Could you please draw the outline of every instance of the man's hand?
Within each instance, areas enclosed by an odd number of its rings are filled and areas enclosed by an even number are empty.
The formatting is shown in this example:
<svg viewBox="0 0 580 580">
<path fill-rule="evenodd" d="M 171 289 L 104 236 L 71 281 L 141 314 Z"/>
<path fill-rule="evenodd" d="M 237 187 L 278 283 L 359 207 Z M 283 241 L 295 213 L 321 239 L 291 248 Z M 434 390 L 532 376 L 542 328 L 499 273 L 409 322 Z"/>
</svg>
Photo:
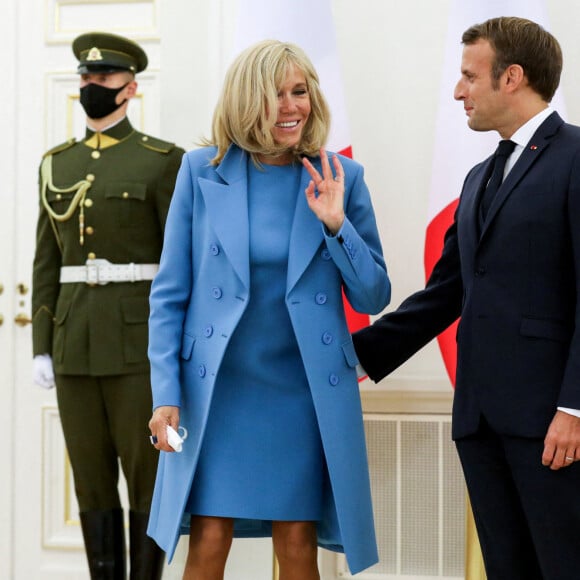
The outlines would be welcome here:
<svg viewBox="0 0 580 580">
<path fill-rule="evenodd" d="M 562 411 L 557 411 L 550 425 L 544 441 L 544 451 L 542 457 L 542 464 L 555 470 L 572 465 L 576 461 L 580 460 L 580 418 Z"/>
<path fill-rule="evenodd" d="M 33 360 L 33 380 L 36 385 L 46 389 L 51 389 L 55 387 L 55 383 L 54 374 L 51 356 L 47 354 L 36 355 Z"/>
</svg>

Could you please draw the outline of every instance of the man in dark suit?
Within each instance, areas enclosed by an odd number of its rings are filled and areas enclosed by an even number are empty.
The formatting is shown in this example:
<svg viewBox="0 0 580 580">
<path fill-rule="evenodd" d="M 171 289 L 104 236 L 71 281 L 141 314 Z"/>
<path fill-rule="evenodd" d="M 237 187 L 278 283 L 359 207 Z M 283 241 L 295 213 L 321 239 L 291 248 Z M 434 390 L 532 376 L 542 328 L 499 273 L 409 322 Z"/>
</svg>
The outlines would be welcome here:
<svg viewBox="0 0 580 580">
<path fill-rule="evenodd" d="M 461 75 L 453 96 L 463 103 L 470 128 L 477 131 L 497 131 L 504 142 L 506 166 L 502 168 L 497 154 L 474 167 L 466 177 L 454 222 L 446 234 L 443 252 L 424 290 L 411 295 L 400 307 L 353 336 L 361 364 L 372 379 L 377 382 L 461 316 L 457 335 L 458 357 L 452 431 L 468 487 L 489 580 L 577 580 L 580 573 L 580 335 L 579 289 L 580 285 L 580 128 L 565 123 L 548 105 L 558 85 L 562 64 L 561 50 L 555 38 L 533 22 L 519 18 L 494 18 L 465 31 Z M 492 186 L 494 165 L 500 174 L 495 193 Z"/>
<path fill-rule="evenodd" d="M 128 38 L 97 32 L 80 35 L 73 43 L 73 51 L 79 62 L 81 101 L 87 116 L 87 131 L 83 141 L 71 140 L 45 153 L 40 170 L 40 205 L 33 275 L 33 337 L 35 382 L 46 387 L 56 386 L 59 412 L 73 472 L 91 578 L 102 580 L 125 579 L 124 519 L 117 487 L 120 462 L 128 487 L 131 580 L 153 580 L 161 578 L 164 554 L 146 534 L 158 456 L 149 441 L 147 425 L 152 406 L 147 350 L 150 283 L 158 268 L 165 222 L 183 150 L 170 143 L 135 131 L 126 116 L 129 100 L 136 95 L 135 74 L 145 69 L 148 59 L 142 48 Z"/>
</svg>

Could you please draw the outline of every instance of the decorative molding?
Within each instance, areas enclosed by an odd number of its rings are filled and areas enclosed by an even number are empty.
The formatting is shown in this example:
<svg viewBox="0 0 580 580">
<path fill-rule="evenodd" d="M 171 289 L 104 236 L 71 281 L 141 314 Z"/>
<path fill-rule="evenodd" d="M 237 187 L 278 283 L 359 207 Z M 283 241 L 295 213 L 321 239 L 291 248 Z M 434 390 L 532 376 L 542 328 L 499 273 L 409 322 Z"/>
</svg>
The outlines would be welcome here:
<svg viewBox="0 0 580 580">
<path fill-rule="evenodd" d="M 160 41 L 159 18 L 159 0 L 46 0 L 45 26 L 46 42 L 50 44 L 68 43 L 78 35 L 87 30 L 89 22 L 91 30 L 102 30 L 127 36 L 141 40 Z M 115 11 L 112 19 L 112 11 Z"/>
<path fill-rule="evenodd" d="M 42 411 L 42 544 L 44 549 L 65 550 L 83 550 L 84 546 L 78 519 L 78 508 L 74 491 L 74 485 L 71 471 L 62 434 L 62 429 L 57 406 L 44 406 Z"/>
<path fill-rule="evenodd" d="M 78 515 L 79 511 L 74 489 L 74 479 L 63 436 L 61 423 L 57 406 L 42 406 L 42 488 L 41 492 L 42 512 L 42 547 L 51 550 L 84 550 L 84 544 Z M 119 495 L 122 506 L 129 506 L 126 482 L 120 469 L 120 478 Z M 124 525 L 128 526 L 127 517 Z"/>
</svg>

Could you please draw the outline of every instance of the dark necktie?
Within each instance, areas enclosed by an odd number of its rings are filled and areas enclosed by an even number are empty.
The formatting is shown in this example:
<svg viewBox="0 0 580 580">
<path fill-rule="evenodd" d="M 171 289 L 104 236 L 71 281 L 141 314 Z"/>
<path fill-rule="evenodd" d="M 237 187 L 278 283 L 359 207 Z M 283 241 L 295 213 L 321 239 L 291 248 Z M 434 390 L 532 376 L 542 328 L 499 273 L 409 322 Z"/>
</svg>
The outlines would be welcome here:
<svg viewBox="0 0 580 580">
<path fill-rule="evenodd" d="M 512 140 L 501 140 L 494 155 L 493 164 L 491 175 L 485 190 L 482 196 L 480 206 L 480 210 L 482 221 L 485 221 L 488 211 L 499 188 L 502 184 L 506 161 L 513 151 L 516 145 Z"/>
</svg>

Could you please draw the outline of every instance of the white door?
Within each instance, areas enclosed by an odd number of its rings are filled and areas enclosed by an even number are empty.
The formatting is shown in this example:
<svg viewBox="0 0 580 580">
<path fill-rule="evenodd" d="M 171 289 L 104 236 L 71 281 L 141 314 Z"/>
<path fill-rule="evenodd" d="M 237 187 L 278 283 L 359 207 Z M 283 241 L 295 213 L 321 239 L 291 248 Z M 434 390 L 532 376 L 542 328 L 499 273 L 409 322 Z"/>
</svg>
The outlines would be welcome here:
<svg viewBox="0 0 580 580">
<path fill-rule="evenodd" d="M 129 113 L 136 127 L 159 135 L 158 60 L 159 33 L 156 1 L 132 2 L 64 2 L 60 0 L 7 0 L 3 5 L 3 16 L 0 20 L 0 54 L 6 55 L 1 88 L 0 145 L 1 174 L 0 189 L 0 395 L 3 413 L 1 436 L 4 457 L 0 488 L 0 578 L 19 580 L 88 580 L 89 576 L 78 518 L 78 511 L 58 415 L 55 392 L 43 390 L 32 383 L 32 369 L 30 288 L 38 201 L 37 174 L 41 155 L 47 149 L 73 136 L 82 137 L 84 130 L 83 115 L 78 103 L 78 78 L 70 43 L 75 36 L 85 30 L 105 30 L 133 36 L 144 44 L 150 57 L 150 68 L 140 77 L 140 94 Z"/>
</svg>

